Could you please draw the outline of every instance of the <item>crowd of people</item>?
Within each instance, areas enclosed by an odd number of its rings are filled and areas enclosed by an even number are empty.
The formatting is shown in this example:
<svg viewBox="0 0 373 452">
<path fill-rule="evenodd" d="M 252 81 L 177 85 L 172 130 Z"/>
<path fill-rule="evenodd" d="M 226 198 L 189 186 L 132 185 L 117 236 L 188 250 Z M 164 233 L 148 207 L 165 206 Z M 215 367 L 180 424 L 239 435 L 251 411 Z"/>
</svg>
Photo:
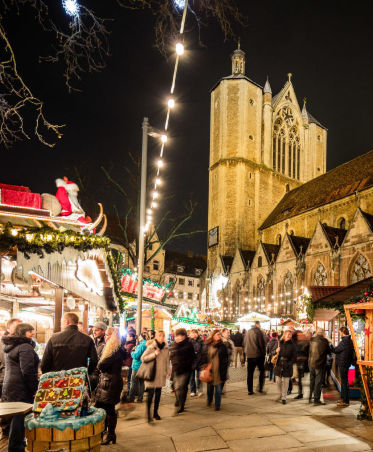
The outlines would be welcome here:
<svg viewBox="0 0 373 452">
<path fill-rule="evenodd" d="M 341 377 L 341 399 L 338 403 L 339 407 L 349 406 L 348 370 L 354 359 L 354 347 L 347 327 L 340 328 L 341 341 L 335 348 L 320 327 L 313 334 L 289 328 L 280 333 L 263 331 L 258 321 L 247 331 L 233 333 L 226 328 L 209 331 L 177 329 L 167 339 L 163 330 L 153 331 L 144 328 L 138 338 L 134 329 L 130 327 L 125 337 L 121 336 L 118 328 L 109 327 L 103 322 L 96 322 L 89 336 L 80 330 L 78 316 L 74 313 L 66 313 L 63 318 L 63 331 L 52 336 L 46 346 L 41 362 L 35 352 L 34 327 L 17 319 L 10 319 L 0 349 L 0 387 L 2 401 L 32 403 L 38 386 L 38 380 L 41 373 L 71 369 L 77 367 L 87 367 L 93 403 L 106 411 L 106 426 L 101 445 L 115 444 L 118 410 L 134 410 L 134 402 L 142 403 L 146 392 L 146 416 L 149 423 L 161 420 L 159 408 L 162 390 L 169 378 L 175 397 L 175 417 L 184 412 L 187 396 L 200 398 L 203 394 L 203 383 L 206 383 L 206 403 L 217 411 L 221 409 L 222 398 L 230 367 L 247 366 L 247 387 L 249 396 L 259 393 L 265 393 L 265 380 L 277 381 L 279 394 L 278 401 L 285 405 L 294 385 L 298 386 L 297 400 L 304 397 L 302 381 L 306 372 L 310 372 L 310 389 L 307 401 L 316 405 L 324 404 L 321 398 L 322 386 L 329 383 L 331 355 L 335 354 Z M 9 438 L 9 450 L 20 452 L 25 450 L 24 427 L 24 416 L 13 416 L 10 423 L 2 422 L 2 433 Z M 258 368 L 259 379 L 254 393 L 254 371 Z M 128 369 L 126 388 L 123 382 L 123 368 Z"/>
</svg>

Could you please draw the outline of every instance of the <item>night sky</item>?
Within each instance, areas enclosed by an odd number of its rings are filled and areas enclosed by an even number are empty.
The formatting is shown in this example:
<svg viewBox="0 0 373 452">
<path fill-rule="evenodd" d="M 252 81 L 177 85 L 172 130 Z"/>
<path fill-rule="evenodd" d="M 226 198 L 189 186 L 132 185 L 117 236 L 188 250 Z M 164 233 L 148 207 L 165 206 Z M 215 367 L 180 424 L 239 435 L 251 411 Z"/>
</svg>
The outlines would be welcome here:
<svg viewBox="0 0 373 452">
<path fill-rule="evenodd" d="M 141 153 L 141 118 L 148 116 L 153 127 L 163 127 L 166 103 L 173 70 L 173 57 L 166 59 L 154 48 L 153 17 L 149 11 L 133 11 L 120 8 L 114 0 L 86 2 L 101 16 L 114 19 L 109 25 L 111 54 L 107 61 L 107 68 L 100 73 L 86 74 L 77 86 L 84 92 L 69 94 L 64 85 L 61 66 L 38 62 L 38 55 L 50 53 L 48 35 L 42 33 L 28 12 L 6 17 L 5 26 L 14 45 L 20 71 L 36 95 L 44 100 L 48 119 L 53 122 L 66 124 L 63 137 L 53 149 L 46 148 L 34 138 L 16 144 L 10 149 L 1 148 L 0 182 L 25 185 L 35 192 L 55 192 L 54 179 L 64 176 L 73 177 L 72 166 L 79 167 L 94 198 L 103 203 L 107 212 L 120 200 L 106 185 L 100 166 L 114 167 L 113 174 L 126 181 L 126 174 L 118 168 L 128 163 L 128 152 Z M 268 74 L 274 96 L 282 87 L 289 71 L 293 73 L 293 82 L 299 103 L 306 97 L 309 112 L 328 128 L 328 170 L 372 149 L 373 64 L 372 60 L 373 36 L 372 19 L 363 2 L 350 3 L 337 1 L 257 1 L 239 0 L 238 4 L 247 18 L 247 27 L 236 26 L 236 32 L 241 38 L 241 47 L 246 53 L 246 76 L 263 86 Z M 210 88 L 222 77 L 231 74 L 230 55 L 237 45 L 234 41 L 226 42 L 216 23 L 207 20 L 201 34 L 205 47 L 199 46 L 196 28 L 189 15 L 188 31 L 185 37 L 186 51 L 181 63 L 175 90 L 177 106 L 173 112 L 170 124 L 170 140 L 166 149 L 161 196 L 175 195 L 160 210 L 169 209 L 178 216 L 188 198 L 199 202 L 191 228 L 207 229 Z M 205 233 L 191 239 L 175 242 L 173 248 L 192 251 L 206 253 Z M 153 169 L 158 150 L 154 143 L 149 150 L 149 166 Z M 59 0 L 55 0 L 55 13 L 60 21 L 66 17 L 59 8 Z"/>
</svg>

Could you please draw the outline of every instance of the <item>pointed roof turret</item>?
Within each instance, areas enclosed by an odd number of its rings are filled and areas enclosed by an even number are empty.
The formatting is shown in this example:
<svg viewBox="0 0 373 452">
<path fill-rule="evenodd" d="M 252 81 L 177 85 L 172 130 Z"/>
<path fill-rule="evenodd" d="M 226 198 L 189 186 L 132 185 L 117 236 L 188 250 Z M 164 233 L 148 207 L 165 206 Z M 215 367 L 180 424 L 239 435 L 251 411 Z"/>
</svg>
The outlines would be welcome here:
<svg viewBox="0 0 373 452">
<path fill-rule="evenodd" d="M 264 93 L 268 93 L 272 94 L 272 92 L 268 77 L 267 75 L 267 79 L 263 90 Z"/>
<path fill-rule="evenodd" d="M 309 120 L 309 116 L 306 108 L 307 99 L 305 98 L 304 97 L 303 103 L 302 114 L 302 118 L 306 120 Z"/>
</svg>

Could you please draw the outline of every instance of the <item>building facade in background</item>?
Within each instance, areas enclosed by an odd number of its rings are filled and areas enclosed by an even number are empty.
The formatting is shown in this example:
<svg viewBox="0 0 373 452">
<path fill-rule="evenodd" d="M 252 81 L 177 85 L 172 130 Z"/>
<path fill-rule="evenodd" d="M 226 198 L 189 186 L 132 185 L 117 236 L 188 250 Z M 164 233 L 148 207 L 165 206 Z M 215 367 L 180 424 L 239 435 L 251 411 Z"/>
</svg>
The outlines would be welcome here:
<svg viewBox="0 0 373 452">
<path fill-rule="evenodd" d="M 274 316 L 295 317 L 299 314 L 299 298 L 307 285 L 344 286 L 370 276 L 373 263 L 373 195 L 373 151 L 365 154 L 326 173 L 326 153 L 327 131 L 307 110 L 305 102 L 301 110 L 296 97 L 290 74 L 282 90 L 273 97 L 268 79 L 263 89 L 245 76 L 245 53 L 239 49 L 232 54 L 232 75 L 222 78 L 211 92 L 211 113 L 209 191 L 207 285 L 208 293 L 206 309 L 218 313 L 222 318 L 233 319 L 254 310 Z"/>
</svg>

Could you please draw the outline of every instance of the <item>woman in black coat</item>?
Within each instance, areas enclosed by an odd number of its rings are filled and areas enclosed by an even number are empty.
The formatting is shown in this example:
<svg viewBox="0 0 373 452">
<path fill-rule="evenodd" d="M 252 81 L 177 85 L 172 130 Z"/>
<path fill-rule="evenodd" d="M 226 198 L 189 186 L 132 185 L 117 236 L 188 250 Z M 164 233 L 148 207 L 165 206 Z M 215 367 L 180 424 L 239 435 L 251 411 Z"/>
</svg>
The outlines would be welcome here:
<svg viewBox="0 0 373 452">
<path fill-rule="evenodd" d="M 5 369 L 2 397 L 2 402 L 18 402 L 33 403 L 35 394 L 38 387 L 38 368 L 39 360 L 38 356 L 34 350 L 35 344 L 32 339 L 34 335 L 34 329 L 32 325 L 24 323 L 20 323 L 17 327 L 14 335 L 3 336 L 2 341 L 4 345 Z M 24 415 L 19 415 L 12 418 L 10 426 L 9 439 L 8 448 L 13 452 L 24 452 L 25 448 L 24 431 Z"/>
<path fill-rule="evenodd" d="M 214 330 L 211 335 L 206 341 L 204 347 L 201 361 L 202 365 L 207 364 L 211 365 L 211 372 L 212 380 L 207 383 L 207 405 L 211 406 L 215 394 L 215 409 L 216 411 L 220 410 L 222 390 L 224 384 L 227 379 L 227 374 L 229 363 L 228 353 L 227 348 L 222 341 L 220 330 Z"/>
<path fill-rule="evenodd" d="M 96 401 L 95 406 L 99 408 L 103 408 L 106 412 L 107 433 L 102 442 L 103 446 L 111 443 L 116 444 L 116 435 L 115 431 L 117 422 L 117 416 L 115 410 L 115 405 L 120 401 L 120 397 L 123 386 L 123 382 L 121 374 L 123 362 L 127 355 L 127 353 L 122 345 L 119 330 L 116 328 L 108 328 L 105 334 L 106 343 L 99 361 L 97 367 L 99 371 L 99 382 L 96 389 L 95 396 Z"/>
<path fill-rule="evenodd" d="M 274 372 L 278 383 L 280 394 L 279 400 L 282 400 L 282 404 L 286 404 L 286 398 L 288 390 L 290 378 L 292 377 L 293 373 L 293 365 L 296 361 L 297 352 L 296 347 L 292 340 L 292 331 L 287 330 L 280 341 L 279 346 L 276 350 L 276 353 L 278 353 L 278 357 L 277 362 L 275 366 Z"/>
</svg>

